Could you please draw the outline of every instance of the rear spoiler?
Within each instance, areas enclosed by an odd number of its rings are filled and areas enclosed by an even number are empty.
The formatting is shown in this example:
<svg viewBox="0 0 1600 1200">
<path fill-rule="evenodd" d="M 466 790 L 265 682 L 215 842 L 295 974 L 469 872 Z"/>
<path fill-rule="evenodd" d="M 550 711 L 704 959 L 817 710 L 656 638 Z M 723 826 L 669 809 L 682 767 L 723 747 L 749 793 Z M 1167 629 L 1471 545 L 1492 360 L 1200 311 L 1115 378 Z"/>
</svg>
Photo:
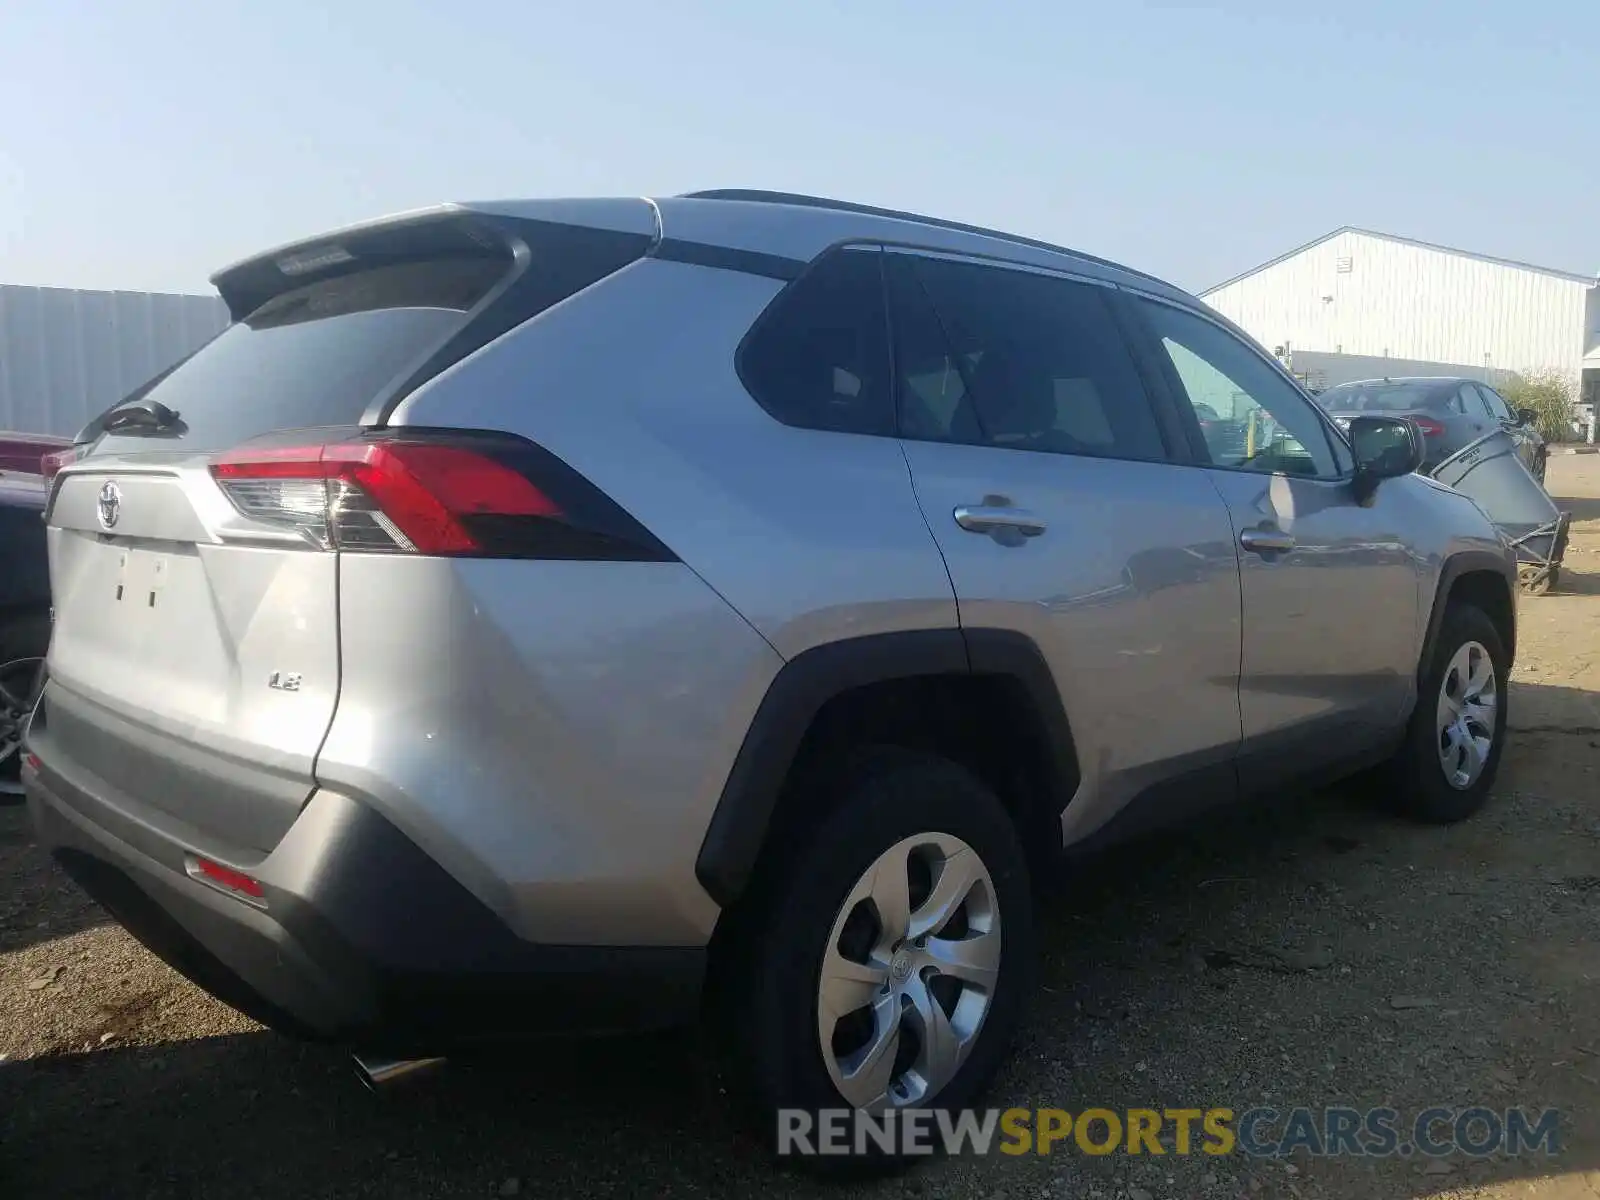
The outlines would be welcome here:
<svg viewBox="0 0 1600 1200">
<path fill-rule="evenodd" d="M 387 260 L 425 255 L 516 255 L 517 227 L 527 222 L 615 232 L 643 237 L 652 245 L 660 238 L 659 215 L 652 201 L 635 197 L 510 201 L 440 204 L 379 218 L 281 245 L 227 266 L 210 277 L 235 321 L 243 318 L 278 295 L 316 279 L 331 278 Z"/>
<path fill-rule="evenodd" d="M 216 272 L 210 279 L 228 308 L 231 320 L 240 320 L 277 295 L 308 282 L 311 277 L 333 277 L 355 260 L 357 249 L 391 243 L 393 234 L 440 224 L 467 211 L 454 204 L 419 209 L 346 226 L 323 235 L 287 243 L 238 261 Z"/>
</svg>

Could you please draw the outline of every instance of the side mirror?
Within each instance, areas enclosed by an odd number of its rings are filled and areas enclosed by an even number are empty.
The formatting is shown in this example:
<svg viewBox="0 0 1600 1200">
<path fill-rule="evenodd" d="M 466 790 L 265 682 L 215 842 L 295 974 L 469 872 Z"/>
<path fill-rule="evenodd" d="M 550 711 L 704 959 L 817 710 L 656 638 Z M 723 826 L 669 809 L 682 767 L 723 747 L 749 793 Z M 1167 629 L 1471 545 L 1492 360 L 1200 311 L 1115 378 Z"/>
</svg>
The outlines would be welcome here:
<svg viewBox="0 0 1600 1200">
<path fill-rule="evenodd" d="M 1520 425 L 1533 425 L 1537 423 L 1537 415 L 1533 410 L 1526 408 L 1520 408 L 1515 411 Z"/>
<path fill-rule="evenodd" d="M 1417 470 L 1423 462 L 1423 444 L 1421 435 L 1414 423 L 1404 418 L 1362 415 L 1351 418 L 1349 429 L 1350 440 L 1355 461 L 1354 487 L 1358 501 L 1365 504 L 1383 480 L 1404 476 Z"/>
</svg>

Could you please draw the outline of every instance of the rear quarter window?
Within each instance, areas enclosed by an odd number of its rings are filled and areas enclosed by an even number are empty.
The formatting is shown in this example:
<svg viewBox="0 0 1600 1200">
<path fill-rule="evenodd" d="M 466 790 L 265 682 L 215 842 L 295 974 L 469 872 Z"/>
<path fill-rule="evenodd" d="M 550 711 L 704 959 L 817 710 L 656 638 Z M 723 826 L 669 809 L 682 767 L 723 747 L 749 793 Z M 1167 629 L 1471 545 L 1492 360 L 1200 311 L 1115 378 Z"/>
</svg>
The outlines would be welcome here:
<svg viewBox="0 0 1600 1200">
<path fill-rule="evenodd" d="M 739 373 L 748 391 L 769 414 L 785 424 L 809 429 L 886 436 L 895 432 L 890 393 L 890 357 L 880 252 L 869 249 L 841 249 L 825 255 L 772 302 L 749 333 L 739 355 Z"/>
</svg>

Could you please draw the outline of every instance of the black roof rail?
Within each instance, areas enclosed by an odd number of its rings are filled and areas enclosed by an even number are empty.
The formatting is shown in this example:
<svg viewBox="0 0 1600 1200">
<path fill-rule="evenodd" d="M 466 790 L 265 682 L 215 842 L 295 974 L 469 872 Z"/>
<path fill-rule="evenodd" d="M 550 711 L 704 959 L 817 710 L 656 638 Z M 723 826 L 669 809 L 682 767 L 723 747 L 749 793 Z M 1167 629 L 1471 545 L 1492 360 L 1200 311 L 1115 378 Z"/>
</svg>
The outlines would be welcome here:
<svg viewBox="0 0 1600 1200">
<path fill-rule="evenodd" d="M 1036 239 L 926 215 L 801 194 L 753 189 L 712 189 L 682 194 L 679 198 L 736 201 L 777 204 L 824 209 L 901 220 L 980 236 L 1069 256 L 1119 271 L 1177 290 L 1173 285 L 1149 273 L 1077 250 Z"/>
</svg>

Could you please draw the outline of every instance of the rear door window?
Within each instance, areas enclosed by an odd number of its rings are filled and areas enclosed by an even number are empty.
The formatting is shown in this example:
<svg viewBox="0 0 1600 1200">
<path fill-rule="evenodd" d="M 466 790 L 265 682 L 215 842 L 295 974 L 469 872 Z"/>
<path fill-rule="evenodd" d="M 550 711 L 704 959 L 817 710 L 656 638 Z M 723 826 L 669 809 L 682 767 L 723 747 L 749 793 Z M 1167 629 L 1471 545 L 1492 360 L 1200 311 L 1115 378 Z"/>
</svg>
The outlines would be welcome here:
<svg viewBox="0 0 1600 1200">
<path fill-rule="evenodd" d="M 1489 408 L 1491 414 L 1497 419 L 1504 422 L 1515 423 L 1515 418 L 1510 409 L 1501 396 L 1493 389 L 1480 384 L 1477 389 L 1483 396 Z"/>
<path fill-rule="evenodd" d="M 1476 417 L 1492 417 L 1493 415 L 1486 400 L 1475 385 L 1468 383 L 1463 383 L 1459 389 L 1463 411 L 1468 415 Z"/>
<path fill-rule="evenodd" d="M 895 253 L 884 256 L 893 302 L 899 393 L 897 400 L 903 437 L 1053 453 L 1148 460 L 1167 458 L 1154 413 L 1131 354 L 1100 287 L 1046 275 L 958 261 Z"/>
<path fill-rule="evenodd" d="M 894 430 L 889 394 L 889 347 L 879 250 L 848 248 L 827 254 L 777 298 L 754 326 L 741 352 L 738 366 L 745 386 L 768 413 L 784 424 L 823 431 L 890 436 Z"/>
</svg>

